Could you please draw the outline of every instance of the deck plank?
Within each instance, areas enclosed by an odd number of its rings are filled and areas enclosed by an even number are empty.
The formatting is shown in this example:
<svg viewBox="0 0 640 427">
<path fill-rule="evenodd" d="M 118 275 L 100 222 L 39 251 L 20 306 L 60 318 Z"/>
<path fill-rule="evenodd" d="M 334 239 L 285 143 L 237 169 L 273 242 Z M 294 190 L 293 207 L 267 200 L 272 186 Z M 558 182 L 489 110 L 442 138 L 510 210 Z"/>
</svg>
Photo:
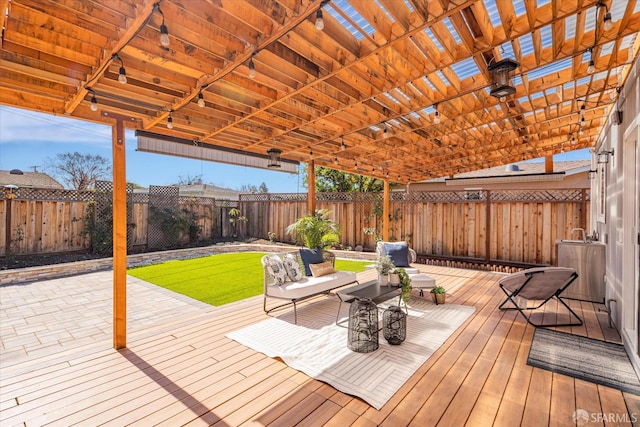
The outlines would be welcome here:
<svg viewBox="0 0 640 427">
<path fill-rule="evenodd" d="M 129 336 L 129 348 L 120 351 L 112 350 L 110 341 L 97 343 L 0 368 L 3 381 L 0 402 L 0 423 L 8 425 L 133 425 L 214 425 L 218 426 L 313 425 L 344 426 L 408 425 L 531 426 L 567 425 L 576 409 L 584 409 L 590 413 L 630 418 L 640 413 L 640 397 L 528 366 L 526 362 L 534 330 L 518 312 L 497 310 L 504 297 L 496 283 L 504 274 L 433 266 L 421 266 L 421 270 L 447 287 L 447 304 L 473 305 L 476 311 L 415 373 L 379 411 L 357 398 L 343 393 L 290 368 L 280 360 L 266 357 L 225 337 L 227 332 L 267 319 L 259 296 L 137 331 Z M 569 300 L 569 304 L 584 320 L 584 326 L 554 329 L 619 343 L 617 331 L 608 328 L 608 319 L 601 304 Z M 537 316 L 554 320 L 558 317 L 553 303 L 537 311 Z M 375 271 L 358 274 L 361 280 L 375 277 Z M 317 300 L 311 299 L 300 305 L 312 304 Z M 413 298 L 420 298 L 416 289 Z"/>
</svg>

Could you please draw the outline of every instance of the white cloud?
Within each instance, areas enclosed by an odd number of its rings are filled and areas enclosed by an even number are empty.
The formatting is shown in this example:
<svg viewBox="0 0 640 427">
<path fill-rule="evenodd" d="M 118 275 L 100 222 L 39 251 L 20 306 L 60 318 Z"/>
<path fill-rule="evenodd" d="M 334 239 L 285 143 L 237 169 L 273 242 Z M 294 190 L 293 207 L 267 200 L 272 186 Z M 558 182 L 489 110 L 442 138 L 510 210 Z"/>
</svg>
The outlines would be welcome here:
<svg viewBox="0 0 640 427">
<path fill-rule="evenodd" d="M 111 143 L 111 127 L 68 118 L 6 107 L 0 107 L 0 143 L 44 143 L 51 144 L 62 143 L 66 144 L 71 143 L 85 144 L 93 146 L 104 146 L 109 147 Z"/>
</svg>

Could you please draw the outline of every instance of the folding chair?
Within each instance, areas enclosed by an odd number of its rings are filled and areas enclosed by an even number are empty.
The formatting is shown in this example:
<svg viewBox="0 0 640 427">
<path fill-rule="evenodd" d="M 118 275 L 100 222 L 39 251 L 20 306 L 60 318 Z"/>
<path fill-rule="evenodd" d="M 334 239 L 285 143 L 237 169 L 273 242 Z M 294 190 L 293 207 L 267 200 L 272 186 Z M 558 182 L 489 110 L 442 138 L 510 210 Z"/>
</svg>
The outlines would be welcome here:
<svg viewBox="0 0 640 427">
<path fill-rule="evenodd" d="M 507 297 L 498 308 L 502 310 L 518 310 L 532 326 L 578 326 L 583 324 L 581 318 L 560 298 L 563 291 L 579 276 L 573 268 L 559 267 L 540 267 L 525 270 L 517 273 L 511 274 L 499 280 L 499 285 Z M 534 310 L 541 307 L 554 297 L 568 310 L 570 314 L 576 318 L 578 322 L 549 324 L 535 323 L 525 314 L 523 310 Z M 529 307 L 528 301 L 540 301 L 539 305 Z M 507 302 L 511 302 L 515 307 L 503 307 Z M 518 304 L 517 297 L 524 299 L 524 304 Z"/>
</svg>

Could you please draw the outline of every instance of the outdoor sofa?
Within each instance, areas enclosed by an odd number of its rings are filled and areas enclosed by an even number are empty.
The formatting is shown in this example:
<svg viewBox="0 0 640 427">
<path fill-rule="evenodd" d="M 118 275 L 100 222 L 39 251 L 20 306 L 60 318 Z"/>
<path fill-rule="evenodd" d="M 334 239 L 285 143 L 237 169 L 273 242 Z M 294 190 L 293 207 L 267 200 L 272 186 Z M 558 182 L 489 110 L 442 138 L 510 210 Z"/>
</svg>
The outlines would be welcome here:
<svg viewBox="0 0 640 427">
<path fill-rule="evenodd" d="M 356 274 L 352 271 L 335 271 L 335 255 L 328 251 L 303 249 L 296 251 L 265 255 L 261 260 L 264 272 L 264 294 L 263 309 L 267 313 L 290 304 L 294 306 L 294 323 L 297 323 L 297 316 L 296 303 L 314 296 L 328 293 L 334 289 L 357 282 Z M 286 303 L 267 309 L 267 298 L 273 298 L 287 301 Z M 283 267 L 285 271 L 281 271 Z"/>
</svg>

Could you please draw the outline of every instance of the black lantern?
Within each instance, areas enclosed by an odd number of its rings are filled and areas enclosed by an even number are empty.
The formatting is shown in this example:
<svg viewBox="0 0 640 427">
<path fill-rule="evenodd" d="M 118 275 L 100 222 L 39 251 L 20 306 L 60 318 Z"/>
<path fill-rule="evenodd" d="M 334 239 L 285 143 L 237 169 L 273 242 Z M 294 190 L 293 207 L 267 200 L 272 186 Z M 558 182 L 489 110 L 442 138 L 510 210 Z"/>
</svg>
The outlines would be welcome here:
<svg viewBox="0 0 640 427">
<path fill-rule="evenodd" d="M 353 351 L 361 353 L 367 353 L 377 350 L 379 346 L 378 337 L 378 316 L 376 304 L 371 299 L 365 298 L 356 298 L 351 304 L 349 311 L 348 342 L 348 348 Z"/>
<path fill-rule="evenodd" d="M 515 88 L 511 84 L 511 79 L 513 76 L 513 71 L 521 64 L 511 59 L 507 58 L 491 64 L 487 67 L 491 75 L 491 84 L 490 95 L 500 99 L 502 103 L 506 97 L 515 93 Z"/>
<path fill-rule="evenodd" d="M 282 150 L 275 148 L 271 148 L 266 152 L 269 156 L 269 161 L 267 165 L 268 168 L 280 168 L 281 166 L 280 159 L 280 155 L 282 152 Z"/>
<path fill-rule="evenodd" d="M 383 314 L 383 335 L 390 345 L 400 345 L 406 338 L 406 315 L 399 306 L 391 306 L 385 310 Z"/>
</svg>

